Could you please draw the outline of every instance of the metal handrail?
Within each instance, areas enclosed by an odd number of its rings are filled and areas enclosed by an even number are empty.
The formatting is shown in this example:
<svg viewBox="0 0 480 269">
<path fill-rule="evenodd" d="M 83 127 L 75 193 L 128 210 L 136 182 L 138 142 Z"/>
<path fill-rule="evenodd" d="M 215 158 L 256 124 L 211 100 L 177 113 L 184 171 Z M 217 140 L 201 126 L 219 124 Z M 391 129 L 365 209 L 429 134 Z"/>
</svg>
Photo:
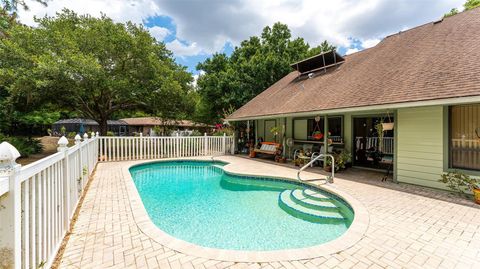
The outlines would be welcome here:
<svg viewBox="0 0 480 269">
<path fill-rule="evenodd" d="M 331 180 L 333 181 L 334 177 L 335 165 L 335 161 L 333 155 L 329 154 L 320 154 L 302 167 L 301 167 L 297 173 L 297 178 L 299 181 L 303 181 L 300 176 L 300 173 L 306 169 L 309 166 L 322 157 L 330 157 L 332 161 L 332 169 L 330 178 L 326 177 L 328 178 L 325 179 L 328 184 L 330 179 Z"/>
</svg>

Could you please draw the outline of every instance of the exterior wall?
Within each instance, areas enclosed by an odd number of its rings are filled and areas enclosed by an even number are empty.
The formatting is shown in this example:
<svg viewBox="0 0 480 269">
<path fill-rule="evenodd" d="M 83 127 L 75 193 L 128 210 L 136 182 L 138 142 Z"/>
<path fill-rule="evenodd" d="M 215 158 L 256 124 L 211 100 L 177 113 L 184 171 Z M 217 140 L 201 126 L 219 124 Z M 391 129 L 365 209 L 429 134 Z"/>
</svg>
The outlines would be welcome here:
<svg viewBox="0 0 480 269">
<path fill-rule="evenodd" d="M 397 181 L 402 182 L 438 188 L 446 188 L 438 180 L 443 172 L 444 158 L 447 158 L 444 148 L 444 114 L 442 105 L 433 107 L 411 108 L 398 109 L 397 114 L 397 169 Z"/>
<path fill-rule="evenodd" d="M 344 149 L 350 153 L 353 153 L 353 129 L 352 114 L 348 113 L 344 115 L 343 124 L 343 135 L 344 145 Z"/>
</svg>

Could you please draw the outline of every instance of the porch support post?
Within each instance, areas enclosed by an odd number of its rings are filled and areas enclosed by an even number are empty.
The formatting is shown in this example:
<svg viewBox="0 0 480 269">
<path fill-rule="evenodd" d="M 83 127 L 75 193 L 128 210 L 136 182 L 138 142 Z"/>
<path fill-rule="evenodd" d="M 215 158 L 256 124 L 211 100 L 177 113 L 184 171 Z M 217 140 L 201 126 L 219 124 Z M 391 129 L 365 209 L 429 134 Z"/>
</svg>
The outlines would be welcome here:
<svg viewBox="0 0 480 269">
<path fill-rule="evenodd" d="M 324 118 L 324 146 L 325 154 L 328 154 L 328 138 L 329 140 L 328 131 L 328 115 L 325 115 Z M 327 157 L 324 157 L 324 159 L 323 163 L 324 169 L 327 165 Z M 320 153 L 322 153 L 321 151 Z"/>
<path fill-rule="evenodd" d="M 254 146 L 255 144 L 256 146 L 256 144 L 258 140 L 258 120 L 254 120 L 255 136 Z"/>
<path fill-rule="evenodd" d="M 250 139 L 249 130 L 250 132 L 250 120 L 247 120 L 247 130 L 248 130 L 246 134 L 247 141 L 251 140 Z"/>
</svg>

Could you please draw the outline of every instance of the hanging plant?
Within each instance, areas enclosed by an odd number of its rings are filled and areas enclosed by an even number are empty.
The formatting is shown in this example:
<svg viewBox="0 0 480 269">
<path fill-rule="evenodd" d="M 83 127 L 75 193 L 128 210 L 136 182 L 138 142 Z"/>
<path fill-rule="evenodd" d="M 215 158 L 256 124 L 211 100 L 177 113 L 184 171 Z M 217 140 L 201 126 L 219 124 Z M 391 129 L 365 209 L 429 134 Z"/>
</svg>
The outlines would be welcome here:
<svg viewBox="0 0 480 269">
<path fill-rule="evenodd" d="M 378 151 L 381 152 L 382 152 L 383 148 L 383 137 L 384 139 L 383 121 L 382 121 L 374 126 L 377 132 L 378 140 Z"/>
<path fill-rule="evenodd" d="M 383 119 L 382 122 L 382 130 L 385 131 L 393 130 L 394 126 L 394 124 L 391 119 L 389 114 L 387 110 L 387 114 L 388 120 L 390 122 L 383 122 Z"/>
<path fill-rule="evenodd" d="M 313 139 L 316 140 L 321 140 L 323 137 L 324 136 L 322 132 L 320 131 L 314 131 L 312 134 Z"/>
<path fill-rule="evenodd" d="M 276 126 L 275 126 L 271 128 L 270 131 L 274 136 L 277 136 L 279 133 L 279 128 Z"/>
<path fill-rule="evenodd" d="M 382 127 L 383 131 L 387 131 L 395 129 L 394 128 L 394 123 L 392 122 L 388 122 L 390 123 L 382 123 Z"/>
</svg>

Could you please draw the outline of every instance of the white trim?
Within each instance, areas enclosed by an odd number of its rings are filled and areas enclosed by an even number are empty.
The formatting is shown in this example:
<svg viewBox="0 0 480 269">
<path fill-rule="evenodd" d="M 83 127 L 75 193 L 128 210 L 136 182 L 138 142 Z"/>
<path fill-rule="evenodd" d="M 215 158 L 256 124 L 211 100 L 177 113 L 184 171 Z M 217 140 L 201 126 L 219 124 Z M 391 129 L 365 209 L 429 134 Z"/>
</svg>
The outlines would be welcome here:
<svg viewBox="0 0 480 269">
<path fill-rule="evenodd" d="M 278 114 L 260 116 L 244 117 L 229 119 L 226 121 L 242 121 L 256 119 L 266 119 L 284 117 L 298 117 L 314 115 L 336 114 L 343 113 L 364 111 L 385 110 L 389 110 L 401 108 L 416 107 L 432 106 L 443 105 L 454 105 L 480 102 L 480 96 L 470 96 L 468 97 L 460 97 L 441 99 L 422 101 L 407 102 L 390 104 L 386 104 L 366 106 L 352 107 L 334 109 L 313 111 L 298 112 Z"/>
</svg>

